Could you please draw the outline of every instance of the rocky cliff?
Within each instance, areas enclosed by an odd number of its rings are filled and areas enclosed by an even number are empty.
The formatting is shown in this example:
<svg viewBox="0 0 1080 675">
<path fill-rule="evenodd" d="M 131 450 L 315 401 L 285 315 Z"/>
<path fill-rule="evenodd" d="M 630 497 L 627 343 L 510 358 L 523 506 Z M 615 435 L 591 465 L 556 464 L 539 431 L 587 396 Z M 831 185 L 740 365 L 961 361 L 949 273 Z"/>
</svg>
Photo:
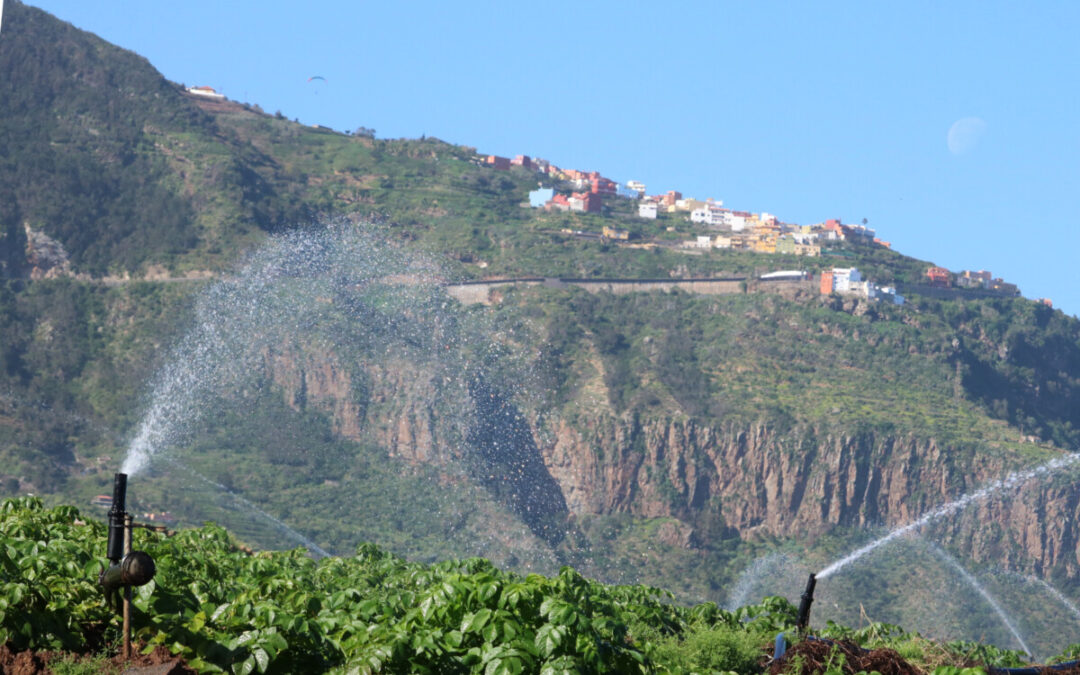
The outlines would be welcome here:
<svg viewBox="0 0 1080 675">
<path fill-rule="evenodd" d="M 771 537 L 811 540 L 838 527 L 878 530 L 911 522 L 936 507 L 1013 472 L 1053 458 L 1051 451 L 1031 452 L 1026 459 L 1007 453 L 972 447 L 942 447 L 935 439 L 795 426 L 780 430 L 765 422 L 748 426 L 703 424 L 688 418 L 665 419 L 591 412 L 587 420 L 555 416 L 540 424 L 518 411 L 500 411 L 527 426 L 532 438 L 501 439 L 512 457 L 495 457 L 470 449 L 470 430 L 493 425 L 475 417 L 494 414 L 474 401 L 477 391 L 446 383 L 440 374 L 403 362 L 349 369 L 334 355 L 289 348 L 266 356 L 267 371 L 291 407 L 315 406 L 332 417 L 337 432 L 350 439 L 377 443 L 391 454 L 414 464 L 482 461 L 486 486 L 498 493 L 497 486 L 510 482 L 503 501 L 521 516 L 543 510 L 546 520 L 533 531 L 552 526 L 552 514 L 595 515 L 624 513 L 646 518 L 676 518 L 683 527 L 668 524 L 662 538 L 673 546 L 705 546 L 710 533 L 695 527 L 707 515 L 744 539 Z M 1071 578 L 1080 573 L 1080 499 L 1064 477 L 1036 479 L 972 506 L 959 516 L 933 523 L 922 534 L 959 544 L 977 560 L 998 562 L 1030 572 L 1063 574 Z M 437 409 L 457 411 L 443 416 Z"/>
</svg>

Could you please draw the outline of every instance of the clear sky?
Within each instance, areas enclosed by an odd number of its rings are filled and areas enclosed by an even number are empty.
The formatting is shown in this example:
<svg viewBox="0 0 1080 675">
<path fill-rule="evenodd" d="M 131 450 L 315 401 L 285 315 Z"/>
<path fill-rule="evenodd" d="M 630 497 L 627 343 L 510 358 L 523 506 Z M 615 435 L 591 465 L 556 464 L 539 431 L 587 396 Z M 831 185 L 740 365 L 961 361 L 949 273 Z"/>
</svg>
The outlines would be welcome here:
<svg viewBox="0 0 1080 675">
<path fill-rule="evenodd" d="M 788 222 L 811 223 L 835 216 L 854 224 L 864 219 L 898 250 L 955 269 L 987 269 L 1019 285 L 1026 297 L 1049 297 L 1069 314 L 1080 315 L 1080 239 L 1073 199 L 1080 185 L 1080 7 L 1078 2 L 681 2 L 548 2 L 400 2 L 239 0 L 28 0 L 32 4 L 148 58 L 169 80 L 217 88 L 228 97 L 341 130 L 371 127 L 382 137 L 434 136 L 499 155 L 529 154 L 571 169 L 598 170 L 616 180 L 642 180 L 651 194 L 677 188 L 687 196 L 722 199 L 729 208 L 772 212 Z"/>
</svg>

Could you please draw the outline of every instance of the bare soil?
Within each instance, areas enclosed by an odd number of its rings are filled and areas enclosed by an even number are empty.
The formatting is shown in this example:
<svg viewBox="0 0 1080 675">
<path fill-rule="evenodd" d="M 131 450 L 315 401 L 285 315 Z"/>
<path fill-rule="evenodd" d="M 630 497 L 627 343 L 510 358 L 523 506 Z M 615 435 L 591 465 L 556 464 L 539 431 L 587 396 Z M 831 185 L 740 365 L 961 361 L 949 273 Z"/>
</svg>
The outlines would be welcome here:
<svg viewBox="0 0 1080 675">
<path fill-rule="evenodd" d="M 157 646 L 148 654 L 140 654 L 140 645 L 132 647 L 136 654 L 126 662 L 118 655 L 109 660 L 110 669 L 102 675 L 129 673 L 136 675 L 144 669 L 148 672 L 163 675 L 193 675 L 197 672 L 188 666 L 182 658 L 174 656 L 163 646 Z M 52 672 L 48 665 L 52 662 L 66 660 L 91 660 L 92 656 L 56 651 L 15 651 L 8 644 L 0 646 L 0 675 L 44 675 Z"/>
</svg>

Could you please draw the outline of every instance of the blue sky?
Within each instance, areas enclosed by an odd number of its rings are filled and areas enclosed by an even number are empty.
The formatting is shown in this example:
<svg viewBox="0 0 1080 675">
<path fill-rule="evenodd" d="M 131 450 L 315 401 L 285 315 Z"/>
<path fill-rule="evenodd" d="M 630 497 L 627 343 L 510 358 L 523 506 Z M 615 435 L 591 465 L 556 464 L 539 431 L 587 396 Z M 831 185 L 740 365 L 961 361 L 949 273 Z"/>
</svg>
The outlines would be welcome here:
<svg viewBox="0 0 1080 675">
<path fill-rule="evenodd" d="M 501 2 L 213 1 L 29 0 L 34 5 L 146 57 L 168 78 L 191 85 L 211 85 L 233 99 L 260 104 L 265 110 L 343 130 L 369 126 L 381 137 L 433 136 L 495 154 L 540 156 L 566 167 L 600 171 L 617 180 L 641 179 L 653 193 L 674 189 L 697 198 L 714 197 L 734 208 L 774 213 L 786 221 L 805 223 L 836 217 L 855 223 L 865 217 L 898 250 L 953 269 L 987 269 L 1019 285 L 1026 297 L 1049 297 L 1068 314 L 1080 314 L 1077 220 L 1072 200 L 1080 185 L 1080 2 L 914 2 L 892 3 L 667 2 L 648 7 L 627 2 L 550 3 L 540 6 Z M 967 118 L 952 139 L 949 128 Z"/>
</svg>

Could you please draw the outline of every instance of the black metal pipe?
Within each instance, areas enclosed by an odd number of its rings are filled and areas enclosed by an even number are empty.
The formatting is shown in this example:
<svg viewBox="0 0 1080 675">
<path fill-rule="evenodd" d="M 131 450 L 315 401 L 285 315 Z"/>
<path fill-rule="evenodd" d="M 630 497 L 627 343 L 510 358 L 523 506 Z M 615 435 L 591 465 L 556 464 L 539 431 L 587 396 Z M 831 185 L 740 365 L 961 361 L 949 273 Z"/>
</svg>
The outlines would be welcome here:
<svg viewBox="0 0 1080 675">
<path fill-rule="evenodd" d="M 811 606 L 813 602 L 813 596 L 816 583 L 816 575 L 811 573 L 806 587 L 801 597 L 801 601 L 798 612 L 796 626 L 799 633 L 805 633 L 809 623 L 809 618 Z"/>
<path fill-rule="evenodd" d="M 127 473 L 115 473 L 112 505 L 108 514 L 109 525 L 106 557 L 114 564 L 118 564 L 123 556 L 126 504 L 126 493 Z"/>
</svg>

